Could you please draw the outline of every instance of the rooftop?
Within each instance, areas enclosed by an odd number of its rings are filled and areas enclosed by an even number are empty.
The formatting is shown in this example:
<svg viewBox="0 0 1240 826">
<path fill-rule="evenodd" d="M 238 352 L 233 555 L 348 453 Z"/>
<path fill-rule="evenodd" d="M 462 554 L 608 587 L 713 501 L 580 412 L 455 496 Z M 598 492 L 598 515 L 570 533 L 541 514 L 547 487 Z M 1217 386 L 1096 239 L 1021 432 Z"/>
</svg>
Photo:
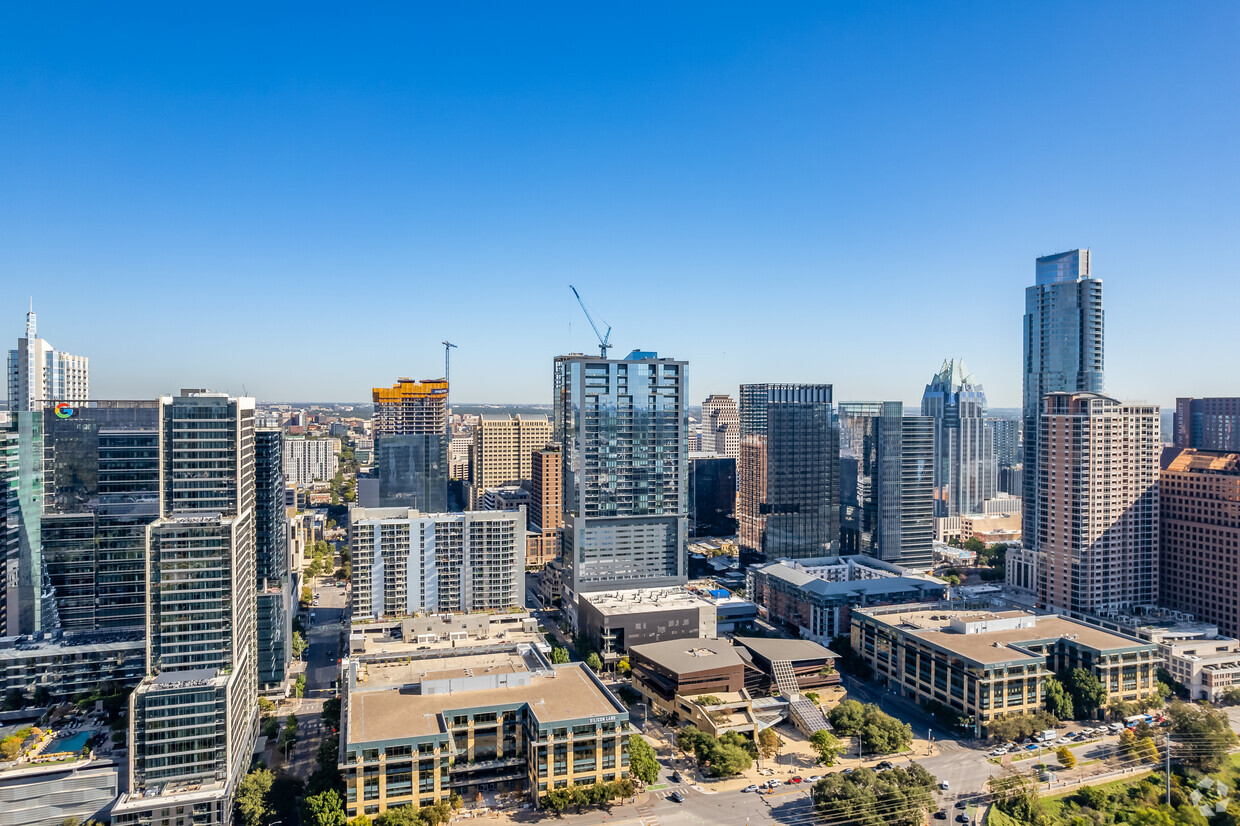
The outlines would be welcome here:
<svg viewBox="0 0 1240 826">
<path fill-rule="evenodd" d="M 684 587 L 679 586 L 663 588 L 647 588 L 611 591 L 589 594 L 582 594 L 581 598 L 604 615 L 617 615 L 648 611 L 694 608 L 713 606 L 712 602 L 696 594 Z"/>
<path fill-rule="evenodd" d="M 632 646 L 630 652 L 641 656 L 660 666 L 678 674 L 712 670 L 742 665 L 743 661 L 739 651 L 727 640 L 696 638 L 663 641 Z"/>
<path fill-rule="evenodd" d="M 818 643 L 808 640 L 759 637 L 742 637 L 738 636 L 734 638 L 736 644 L 744 647 L 770 661 L 785 660 L 794 662 L 804 660 L 835 659 L 838 655 Z"/>
<path fill-rule="evenodd" d="M 624 713 L 595 682 L 580 662 L 555 667 L 550 677 L 544 672 L 534 675 L 528 685 L 507 686 L 424 696 L 402 690 L 394 685 L 382 690 L 352 691 L 349 696 L 347 739 L 352 744 L 429 736 L 446 731 L 443 718 L 459 711 L 492 707 L 528 705 L 541 723 Z"/>
<path fill-rule="evenodd" d="M 1188 448 L 1179 451 L 1177 455 L 1172 453 L 1173 457 L 1166 466 L 1165 470 L 1173 472 L 1216 473 L 1236 476 L 1240 474 L 1240 453 L 1212 451 Z"/>
</svg>

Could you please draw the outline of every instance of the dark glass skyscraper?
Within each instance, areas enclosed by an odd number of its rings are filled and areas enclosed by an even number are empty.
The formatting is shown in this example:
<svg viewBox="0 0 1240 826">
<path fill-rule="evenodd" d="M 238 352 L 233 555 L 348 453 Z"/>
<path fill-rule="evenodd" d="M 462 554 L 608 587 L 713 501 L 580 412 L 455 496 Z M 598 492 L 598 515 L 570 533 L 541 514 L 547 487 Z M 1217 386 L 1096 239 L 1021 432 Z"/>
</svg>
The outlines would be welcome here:
<svg viewBox="0 0 1240 826">
<path fill-rule="evenodd" d="M 713 456 L 690 457 L 690 519 L 695 537 L 719 537 L 735 535 L 737 528 L 735 513 L 736 491 L 736 458 Z"/>
<path fill-rule="evenodd" d="M 377 492 L 374 497 L 359 495 L 365 506 L 414 508 L 425 513 L 439 513 L 448 510 L 448 383 L 446 379 L 414 380 L 402 377 L 392 388 L 374 388 L 372 394 L 375 410 L 373 422 Z"/>
<path fill-rule="evenodd" d="M 1038 422 L 1044 397 L 1050 392 L 1103 392 L 1104 374 L 1104 315 L 1102 305 L 1102 281 L 1091 276 L 1091 255 L 1088 249 L 1078 249 L 1036 259 L 1036 284 L 1026 289 L 1026 310 L 1024 318 L 1023 445 L 1023 544 L 1030 549 L 1037 550 L 1037 538 L 1034 527 L 1038 525 Z"/>
<path fill-rule="evenodd" d="M 767 559 L 820 557 L 839 549 L 839 433 L 832 406 L 832 386 L 828 384 L 765 384 L 740 387 L 742 432 L 738 512 L 740 545 L 745 551 L 760 553 Z"/>
<path fill-rule="evenodd" d="M 284 478 L 282 466 L 283 431 L 279 429 L 255 429 L 255 550 L 257 593 L 257 626 L 258 682 L 261 688 L 277 686 L 285 680 L 290 650 L 294 598 L 292 581 L 289 572 L 288 527 L 284 498 Z"/>
</svg>

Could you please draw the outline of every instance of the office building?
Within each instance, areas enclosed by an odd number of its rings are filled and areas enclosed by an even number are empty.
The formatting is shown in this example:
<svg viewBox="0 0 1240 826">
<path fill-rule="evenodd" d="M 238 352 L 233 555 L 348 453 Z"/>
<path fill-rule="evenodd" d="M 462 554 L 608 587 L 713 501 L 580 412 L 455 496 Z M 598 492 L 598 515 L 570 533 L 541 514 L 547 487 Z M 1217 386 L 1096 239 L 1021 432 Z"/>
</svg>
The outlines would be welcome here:
<svg viewBox="0 0 1240 826">
<path fill-rule="evenodd" d="M 230 822 L 235 788 L 249 767 L 257 734 L 257 662 L 255 532 L 255 444 L 253 399 L 185 389 L 180 396 L 160 398 L 161 517 L 147 528 L 147 676 L 129 698 L 129 791 L 119 799 L 112 813 L 113 824 L 213 824 Z"/>
<path fill-rule="evenodd" d="M 352 555 L 352 612 L 354 617 L 400 617 L 422 612 L 456 612 L 499 611 L 524 604 L 524 582 L 526 539 L 526 515 L 524 510 L 425 514 L 409 508 L 350 508 L 349 543 Z"/>
<path fill-rule="evenodd" d="M 561 449 L 556 445 L 549 445 L 531 453 L 531 502 L 527 512 L 528 520 L 528 532 L 526 564 L 528 569 L 541 570 L 560 555 L 562 547 L 563 513 L 563 458 Z"/>
<path fill-rule="evenodd" d="M 151 401 L 95 401 L 78 403 L 70 416 L 60 416 L 50 402 L 43 411 L 44 441 L 44 499 L 41 526 L 43 556 L 54 593 L 61 630 L 71 634 L 146 628 L 146 527 L 159 517 L 160 440 L 159 402 Z"/>
<path fill-rule="evenodd" d="M 292 624 L 296 601 L 295 584 L 290 568 L 288 516 L 284 501 L 285 484 L 283 474 L 284 437 L 282 429 L 264 429 L 255 430 L 255 542 L 258 678 L 259 687 L 265 690 L 279 689 L 286 680 L 291 656 Z"/>
<path fill-rule="evenodd" d="M 1103 615 L 1156 605 L 1158 594 L 1159 457 L 1161 448 L 1159 407 L 1140 403 L 1123 403 L 1095 393 L 1055 393 L 1044 396 L 1044 409 L 1038 420 L 1038 523 L 1023 530 L 1023 545 L 1036 533 L 1036 549 L 1045 554 L 1046 587 L 1040 598 L 1048 607 L 1074 615 Z"/>
<path fill-rule="evenodd" d="M 373 433 L 375 439 L 376 483 L 372 494 L 359 486 L 359 500 L 364 506 L 412 508 L 427 513 L 438 513 L 448 510 L 447 494 L 449 469 L 447 420 L 448 384 L 447 379 L 413 380 L 402 377 L 392 388 L 374 388 L 372 396 L 374 404 Z"/>
<path fill-rule="evenodd" d="M 89 399 L 89 361 L 87 357 L 71 355 L 58 350 L 37 334 L 36 316 L 32 308 L 26 316 L 26 336 L 17 340 L 17 347 L 8 353 L 7 380 L 9 407 L 10 411 L 32 412 L 40 410 L 44 401 L 74 403 Z"/>
<path fill-rule="evenodd" d="M 449 471 L 450 479 L 468 482 L 472 481 L 471 464 L 471 456 L 473 449 L 473 435 L 453 435 L 449 443 Z"/>
<path fill-rule="evenodd" d="M 428 650 L 352 657 L 345 661 L 340 767 L 346 785 L 346 817 L 380 814 L 398 806 L 428 806 L 455 793 L 473 801 L 483 790 L 529 795 L 535 805 L 552 789 L 581 784 L 616 781 L 628 776 L 628 711 L 583 663 L 551 665 L 535 645 L 495 643 L 463 650 L 425 646 Z"/>
<path fill-rule="evenodd" d="M 3 614 L 0 620 L 5 636 L 29 635 L 56 629 L 55 602 L 50 588 L 44 587 L 46 571 L 42 555 L 41 514 L 44 495 L 43 448 L 43 418 L 41 413 L 20 410 L 0 414 L 0 478 L 2 514 L 0 518 L 0 547 L 4 552 Z"/>
<path fill-rule="evenodd" d="M 948 359 L 924 390 L 920 412 L 934 420 L 934 480 L 936 517 L 953 516 L 979 511 L 983 501 L 994 496 L 997 482 L 997 470 L 993 434 L 986 417 L 987 407 L 984 390 L 968 371 L 962 360 Z"/>
<path fill-rule="evenodd" d="M 902 402 L 841 402 L 841 432 L 847 432 L 846 455 L 841 455 L 839 476 L 841 533 L 840 548 L 842 553 L 863 554 L 906 567 L 929 569 L 933 564 L 934 513 L 934 420 L 926 416 L 904 416 Z"/>
<path fill-rule="evenodd" d="M 990 417 L 987 420 L 993 435 L 994 452 L 997 468 L 1011 467 L 1019 465 L 1023 460 L 1021 437 L 1021 421 L 1017 419 Z M 1020 495 L 1020 491 L 1014 491 L 1015 495 Z"/>
<path fill-rule="evenodd" d="M 689 481 L 690 487 L 690 527 L 692 535 L 700 537 L 723 537 L 735 535 L 737 531 L 736 508 L 736 459 L 715 454 L 694 456 L 691 452 Z"/>
<path fill-rule="evenodd" d="M 766 559 L 822 556 L 836 549 L 839 541 L 839 431 L 834 421 L 831 384 L 764 384 L 741 386 L 742 443 L 738 469 L 740 493 L 738 500 L 739 544 L 743 550 L 761 555 Z"/>
<path fill-rule="evenodd" d="M 1040 477 L 1037 462 L 1040 455 L 1038 417 L 1042 412 L 1044 395 L 1053 392 L 1102 392 L 1104 388 L 1104 315 L 1102 304 L 1102 280 L 1092 277 L 1090 250 L 1078 249 L 1036 259 L 1035 285 L 1027 288 L 1023 335 L 1023 467 L 1024 541 L 1027 548 L 1037 551 L 1040 538 L 1033 526 L 1039 525 L 1038 510 L 1041 504 L 1037 493 Z"/>
<path fill-rule="evenodd" d="M 578 608 L 580 634 L 598 652 L 604 663 L 614 664 L 635 645 L 662 640 L 686 638 L 712 638 L 717 636 L 718 611 L 709 595 L 694 588 L 677 586 L 664 588 L 644 588 L 582 594 Z"/>
<path fill-rule="evenodd" d="M 1213 451 L 1240 451 L 1240 397 L 1218 398 L 1177 398 L 1173 422 L 1173 445 L 1178 448 L 1194 448 Z"/>
<path fill-rule="evenodd" d="M 46 690 L 50 699 L 56 702 L 69 702 L 78 697 L 96 692 L 106 695 L 126 692 L 136 686 L 145 675 L 145 642 L 143 633 L 135 631 L 66 636 L 60 640 L 24 641 L 19 645 L 0 649 L 0 695 L 16 690 L 31 699 L 40 688 Z"/>
<path fill-rule="evenodd" d="M 1232 637 L 1240 636 L 1240 522 L 1240 453 L 1171 448 L 1165 451 L 1159 483 L 1160 567 L 1159 595 L 1161 605 L 1171 610 L 1190 614 L 1198 620 L 1215 624 L 1222 633 Z"/>
<path fill-rule="evenodd" d="M 109 760 L 71 760 L 64 762 L 25 765 L 0 772 L 0 826 L 63 826 L 70 823 L 107 822 L 107 811 L 118 792 L 118 766 Z"/>
<path fill-rule="evenodd" d="M 702 419 L 701 430 L 703 443 L 700 449 L 707 452 L 712 452 L 735 460 L 739 458 L 740 434 L 739 412 L 736 402 L 727 394 L 712 394 L 702 403 Z"/>
<path fill-rule="evenodd" d="M 474 429 L 471 458 L 472 473 L 470 493 L 472 509 L 482 509 L 481 501 L 485 490 L 529 481 L 532 476 L 532 458 L 534 451 L 544 448 L 552 441 L 552 425 L 544 415 L 497 415 L 483 414 Z"/>
<path fill-rule="evenodd" d="M 874 670 L 876 680 L 899 696 L 921 703 L 936 701 L 975 721 L 975 731 L 980 736 L 995 717 L 1039 711 L 1044 708 L 1046 678 L 1079 666 L 1093 672 L 1106 692 L 1106 705 L 1117 702 L 1131 702 L 1148 696 L 1157 686 L 1156 669 L 1161 665 L 1155 644 L 1059 616 L 1013 611 L 946 610 L 939 605 L 928 605 L 861 608 L 852 612 L 852 649 Z"/>
<path fill-rule="evenodd" d="M 335 438 L 319 438 L 289 437 L 283 441 L 283 475 L 287 482 L 300 486 L 308 486 L 317 481 L 330 481 L 335 477 L 339 466 L 340 440 Z"/>
<path fill-rule="evenodd" d="M 1174 632 L 1157 640 L 1159 653 L 1170 675 L 1189 690 L 1189 699 L 1194 701 L 1222 703 L 1224 692 L 1240 684 L 1240 640 L 1213 633 L 1177 636 Z"/>
<path fill-rule="evenodd" d="M 688 459 L 687 450 L 687 363 L 635 350 L 623 359 L 604 359 L 581 355 L 560 356 L 555 359 L 554 400 L 554 439 L 562 450 L 565 524 L 563 545 L 570 572 L 565 603 L 571 606 L 580 594 L 618 588 L 659 587 L 687 582 Z"/>
</svg>

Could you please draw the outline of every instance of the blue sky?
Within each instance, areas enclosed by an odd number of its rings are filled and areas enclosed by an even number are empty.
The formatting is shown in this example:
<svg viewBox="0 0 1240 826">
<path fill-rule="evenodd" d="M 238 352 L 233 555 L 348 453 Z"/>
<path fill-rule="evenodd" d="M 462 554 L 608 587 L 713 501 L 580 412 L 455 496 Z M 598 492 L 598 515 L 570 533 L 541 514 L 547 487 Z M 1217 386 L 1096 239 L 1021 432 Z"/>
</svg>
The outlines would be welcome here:
<svg viewBox="0 0 1240 826">
<path fill-rule="evenodd" d="M 552 357 L 593 348 L 594 339 L 567 286 L 573 283 L 614 329 L 615 353 L 639 347 L 689 360 L 693 401 L 748 381 L 833 381 L 838 399 L 916 399 L 945 356 L 963 356 L 998 407 L 1020 404 L 1021 312 L 1035 256 L 1087 245 L 1105 285 L 1107 391 L 1168 404 L 1177 395 L 1240 395 L 1240 327 L 1231 321 L 1240 305 L 1240 50 L 1240 5 L 1232 3 L 812 3 L 754 4 L 237 4 L 7 5 L 0 13 L 0 328 L 16 339 L 32 294 L 43 334 L 58 347 L 91 356 L 94 396 L 147 397 L 188 385 L 247 392 L 265 400 L 366 400 L 371 386 L 442 373 L 442 338 L 453 339 L 453 397 L 459 401 L 549 402 Z"/>
</svg>

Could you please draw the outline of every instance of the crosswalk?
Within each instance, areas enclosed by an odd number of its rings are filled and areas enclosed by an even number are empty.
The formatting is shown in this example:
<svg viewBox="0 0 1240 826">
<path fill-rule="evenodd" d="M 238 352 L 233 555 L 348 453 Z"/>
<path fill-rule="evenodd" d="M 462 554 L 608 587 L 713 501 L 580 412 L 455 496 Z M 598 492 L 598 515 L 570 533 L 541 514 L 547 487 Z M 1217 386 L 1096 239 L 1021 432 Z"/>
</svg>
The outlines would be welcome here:
<svg viewBox="0 0 1240 826">
<path fill-rule="evenodd" d="M 637 810 L 641 826 L 661 826 L 661 822 L 659 818 L 653 814 L 653 812 L 649 805 L 638 805 Z"/>
</svg>

